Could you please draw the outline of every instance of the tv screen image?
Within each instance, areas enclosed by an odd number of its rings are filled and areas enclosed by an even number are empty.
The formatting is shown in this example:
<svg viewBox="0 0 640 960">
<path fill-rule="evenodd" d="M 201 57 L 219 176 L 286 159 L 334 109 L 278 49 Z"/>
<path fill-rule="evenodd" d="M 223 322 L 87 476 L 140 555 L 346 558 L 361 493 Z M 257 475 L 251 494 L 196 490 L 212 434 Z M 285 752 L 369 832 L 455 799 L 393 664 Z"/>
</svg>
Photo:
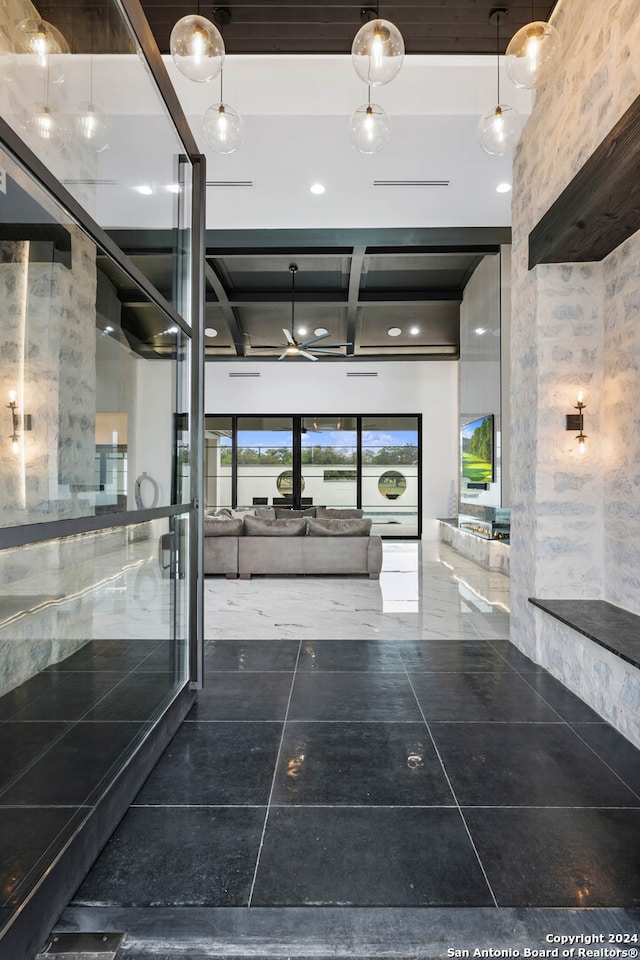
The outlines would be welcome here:
<svg viewBox="0 0 640 960">
<path fill-rule="evenodd" d="M 461 429 L 462 465 L 462 477 L 474 482 L 490 483 L 494 481 L 494 415 L 488 415 L 463 425 Z"/>
</svg>

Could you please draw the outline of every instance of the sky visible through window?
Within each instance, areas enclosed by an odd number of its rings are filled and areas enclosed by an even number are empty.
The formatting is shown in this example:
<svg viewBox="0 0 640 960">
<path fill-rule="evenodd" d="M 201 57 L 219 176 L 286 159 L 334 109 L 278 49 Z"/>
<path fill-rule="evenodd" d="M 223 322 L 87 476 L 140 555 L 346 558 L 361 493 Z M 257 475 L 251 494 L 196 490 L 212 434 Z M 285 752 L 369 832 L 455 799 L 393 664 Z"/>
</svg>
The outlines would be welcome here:
<svg viewBox="0 0 640 960">
<path fill-rule="evenodd" d="M 383 447 L 413 445 L 417 444 L 417 432 L 412 430 L 382 431 L 370 431 L 364 430 L 362 436 L 363 447 L 375 450 Z M 356 442 L 356 430 L 324 430 L 316 431 L 309 429 L 302 436 L 302 447 L 321 446 L 334 447 L 345 446 L 354 447 Z M 292 442 L 292 432 L 288 431 L 238 431 L 238 446 L 243 447 L 251 446 L 270 447 L 290 446 Z M 223 437 L 220 445 L 231 446 L 231 438 Z"/>
</svg>

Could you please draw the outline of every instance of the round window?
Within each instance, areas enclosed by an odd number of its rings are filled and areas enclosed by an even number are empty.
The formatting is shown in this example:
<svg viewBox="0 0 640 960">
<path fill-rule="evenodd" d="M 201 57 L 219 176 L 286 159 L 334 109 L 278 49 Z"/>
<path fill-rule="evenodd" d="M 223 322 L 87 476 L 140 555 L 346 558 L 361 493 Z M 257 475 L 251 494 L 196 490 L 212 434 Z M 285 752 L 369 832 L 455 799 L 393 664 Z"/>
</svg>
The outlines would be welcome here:
<svg viewBox="0 0 640 960">
<path fill-rule="evenodd" d="M 405 491 L 407 486 L 407 482 L 405 476 L 398 471 L 392 470 L 386 472 L 381 475 L 378 481 L 378 489 L 381 495 L 387 499 L 392 500 L 398 499 Z"/>
<path fill-rule="evenodd" d="M 283 496 L 293 494 L 293 471 L 287 470 L 279 474 L 276 480 L 276 484 L 278 493 Z M 304 491 L 305 487 L 305 483 L 304 478 L 301 478 L 301 491 Z"/>
</svg>

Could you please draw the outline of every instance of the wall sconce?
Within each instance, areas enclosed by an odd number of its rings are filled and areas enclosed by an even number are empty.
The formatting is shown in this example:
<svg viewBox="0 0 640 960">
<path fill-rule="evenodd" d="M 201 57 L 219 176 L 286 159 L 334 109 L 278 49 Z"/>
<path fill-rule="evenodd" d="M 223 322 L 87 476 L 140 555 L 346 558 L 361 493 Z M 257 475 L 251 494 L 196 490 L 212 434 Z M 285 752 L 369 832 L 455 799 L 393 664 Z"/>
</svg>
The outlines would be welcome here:
<svg viewBox="0 0 640 960">
<path fill-rule="evenodd" d="M 11 412 L 12 426 L 12 433 L 9 438 L 12 444 L 12 449 L 14 454 L 18 454 L 20 447 L 20 437 L 18 433 L 18 428 L 22 425 L 23 431 L 32 430 L 31 415 L 24 415 L 21 419 L 17 411 L 17 405 L 16 392 L 12 389 L 9 393 L 9 402 L 7 405 Z"/>
<path fill-rule="evenodd" d="M 580 453 L 584 455 L 585 449 L 585 443 L 587 436 L 583 431 L 584 425 L 584 410 L 585 406 L 583 390 L 578 393 L 577 402 L 574 408 L 579 412 L 576 414 L 566 414 L 566 430 L 573 430 L 578 431 L 577 438 Z"/>
</svg>

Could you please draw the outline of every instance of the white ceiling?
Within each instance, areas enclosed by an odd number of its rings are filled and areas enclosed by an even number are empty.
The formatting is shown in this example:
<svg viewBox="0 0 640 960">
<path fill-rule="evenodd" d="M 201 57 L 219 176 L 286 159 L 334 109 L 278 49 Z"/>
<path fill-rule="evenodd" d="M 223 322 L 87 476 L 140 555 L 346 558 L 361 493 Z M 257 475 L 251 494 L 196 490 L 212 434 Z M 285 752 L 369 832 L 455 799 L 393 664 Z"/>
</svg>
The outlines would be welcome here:
<svg viewBox="0 0 640 960">
<path fill-rule="evenodd" d="M 367 91 L 354 72 L 349 57 L 228 57 L 224 73 L 224 99 L 245 118 L 245 142 L 234 154 L 221 156 L 205 149 L 200 120 L 207 106 L 219 101 L 219 80 L 199 85 L 186 80 L 169 60 L 167 67 L 198 143 L 207 155 L 207 181 L 251 180 L 253 188 L 208 188 L 208 227 L 222 229 L 244 228 L 505 226 L 510 224 L 510 194 L 496 194 L 497 183 L 511 180 L 512 157 L 489 157 L 475 139 L 478 118 L 496 102 L 496 59 L 492 57 L 407 57 L 399 75 L 391 84 L 372 89 L 372 100 L 380 104 L 391 117 L 391 140 L 377 155 L 365 156 L 351 148 L 348 121 L 353 110 L 367 99 Z M 502 100 L 516 107 L 526 120 L 531 108 L 531 93 L 516 89 L 505 76 L 501 78 Z M 373 187 L 373 180 L 450 180 L 449 187 Z M 312 182 L 323 182 L 327 193 L 317 197 L 308 192 Z"/>
<path fill-rule="evenodd" d="M 224 73 L 224 99 L 245 118 L 245 141 L 236 153 L 224 157 L 205 150 L 200 120 L 207 107 L 219 101 L 220 81 L 197 85 L 182 76 L 167 57 L 167 68 L 199 146 L 206 152 L 208 181 L 251 181 L 252 187 L 208 187 L 207 226 L 212 229 L 509 226 L 510 194 L 496 194 L 497 183 L 511 180 L 512 157 L 488 157 L 476 140 L 478 118 L 496 103 L 496 57 L 408 56 L 398 77 L 389 85 L 372 89 L 372 97 L 391 117 L 391 140 L 377 155 L 365 156 L 351 148 L 349 133 L 349 115 L 367 99 L 367 91 L 354 72 L 349 56 L 228 56 Z M 175 180 L 175 158 L 182 148 L 163 117 L 163 107 L 138 56 L 77 57 L 64 85 L 50 88 L 54 107 L 66 112 L 87 96 L 91 70 L 94 98 L 107 113 L 111 145 L 86 167 L 96 186 L 83 189 L 82 200 L 105 228 L 160 228 L 172 225 L 175 199 L 165 188 Z M 517 89 L 501 75 L 501 101 L 511 103 L 526 119 L 531 109 L 531 93 Z M 449 187 L 373 187 L 373 180 L 449 180 Z M 51 166 L 64 180 L 65 162 L 59 155 L 50 157 Z M 308 188 L 318 180 L 326 186 L 326 194 L 314 197 Z M 133 188 L 147 182 L 154 188 L 152 196 L 140 196 Z M 15 102 L 18 122 L 24 109 L 22 99 Z M 42 96 L 36 83 L 31 98 Z"/>
</svg>

